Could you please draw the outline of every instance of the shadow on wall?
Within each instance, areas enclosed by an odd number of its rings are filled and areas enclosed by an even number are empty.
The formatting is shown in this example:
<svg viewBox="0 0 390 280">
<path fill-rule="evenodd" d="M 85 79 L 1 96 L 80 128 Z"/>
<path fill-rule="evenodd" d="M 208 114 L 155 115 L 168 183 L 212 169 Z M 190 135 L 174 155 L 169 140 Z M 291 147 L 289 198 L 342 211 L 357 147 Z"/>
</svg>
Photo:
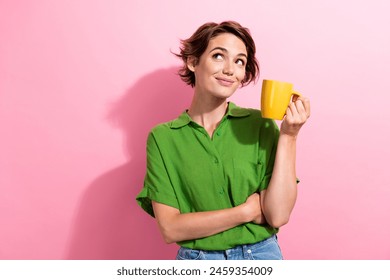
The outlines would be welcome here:
<svg viewBox="0 0 390 280">
<path fill-rule="evenodd" d="M 181 112 L 189 106 L 192 96 L 192 89 L 183 82 L 177 74 L 178 67 L 157 70 L 143 77 L 130 88 L 120 100 L 113 104 L 108 115 L 108 120 L 114 125 L 123 130 L 125 138 L 125 149 L 127 153 L 128 162 L 123 165 L 116 167 L 95 179 L 87 189 L 82 199 L 71 230 L 66 259 L 174 259 L 178 247 L 174 245 L 166 245 L 160 234 L 155 220 L 140 208 L 134 199 L 143 185 L 146 166 L 146 140 L 149 130 L 158 123 L 165 122 L 177 117 Z"/>
</svg>

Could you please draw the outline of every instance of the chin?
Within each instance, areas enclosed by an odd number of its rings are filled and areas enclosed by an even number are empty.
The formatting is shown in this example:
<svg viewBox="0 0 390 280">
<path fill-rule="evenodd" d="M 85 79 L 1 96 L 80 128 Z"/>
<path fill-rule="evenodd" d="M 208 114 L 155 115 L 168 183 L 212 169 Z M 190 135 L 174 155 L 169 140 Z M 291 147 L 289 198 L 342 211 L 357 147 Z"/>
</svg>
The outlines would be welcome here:
<svg viewBox="0 0 390 280">
<path fill-rule="evenodd" d="M 230 87 L 228 88 L 218 88 L 211 92 L 213 92 L 213 96 L 221 98 L 228 98 L 230 97 L 236 92 L 237 88 L 235 87 Z"/>
<path fill-rule="evenodd" d="M 225 98 L 225 99 L 230 97 L 237 91 L 235 90 L 231 90 L 233 91 L 223 92 L 219 93 L 221 94 L 216 94 L 216 97 Z"/>
</svg>

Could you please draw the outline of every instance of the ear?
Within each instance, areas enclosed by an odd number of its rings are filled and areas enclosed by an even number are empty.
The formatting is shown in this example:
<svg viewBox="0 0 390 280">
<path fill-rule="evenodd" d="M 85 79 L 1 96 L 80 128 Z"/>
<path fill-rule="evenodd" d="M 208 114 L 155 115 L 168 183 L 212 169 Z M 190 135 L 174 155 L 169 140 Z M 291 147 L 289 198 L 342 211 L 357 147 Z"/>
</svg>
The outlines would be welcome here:
<svg viewBox="0 0 390 280">
<path fill-rule="evenodd" d="M 197 59 L 193 56 L 191 56 L 187 58 L 187 67 L 190 71 L 194 72 L 195 71 L 195 67 L 197 63 Z"/>
</svg>

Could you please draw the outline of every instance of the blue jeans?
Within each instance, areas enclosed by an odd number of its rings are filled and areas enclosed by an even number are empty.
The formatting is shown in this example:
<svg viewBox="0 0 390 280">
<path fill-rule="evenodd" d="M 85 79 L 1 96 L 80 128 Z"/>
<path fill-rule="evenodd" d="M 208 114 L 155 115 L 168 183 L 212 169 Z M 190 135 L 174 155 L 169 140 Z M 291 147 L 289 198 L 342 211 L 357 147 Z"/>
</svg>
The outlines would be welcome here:
<svg viewBox="0 0 390 280">
<path fill-rule="evenodd" d="M 177 260 L 281 260 L 283 259 L 281 251 L 277 240 L 277 236 L 274 235 L 269 238 L 254 244 L 242 245 L 237 246 L 233 248 L 225 250 L 202 250 L 192 249 L 181 247 L 180 248 L 176 257 Z"/>
</svg>

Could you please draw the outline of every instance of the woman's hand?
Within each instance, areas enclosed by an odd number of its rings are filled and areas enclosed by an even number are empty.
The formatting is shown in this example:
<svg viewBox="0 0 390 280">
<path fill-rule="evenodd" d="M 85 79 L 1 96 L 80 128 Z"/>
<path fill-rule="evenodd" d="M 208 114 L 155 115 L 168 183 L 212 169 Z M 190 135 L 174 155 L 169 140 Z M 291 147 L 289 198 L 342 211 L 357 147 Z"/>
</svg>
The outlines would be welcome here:
<svg viewBox="0 0 390 280">
<path fill-rule="evenodd" d="M 293 137 L 297 137 L 300 129 L 310 116 L 310 102 L 308 98 L 300 96 L 299 97 L 295 95 L 289 105 L 287 109 L 285 117 L 281 125 L 280 133 L 288 135 Z"/>
<path fill-rule="evenodd" d="M 248 221 L 251 222 L 258 224 L 262 224 L 266 222 L 265 218 L 262 212 L 261 205 L 261 197 L 259 193 L 255 193 L 249 196 L 244 204 L 245 209 L 248 216 Z"/>
</svg>

